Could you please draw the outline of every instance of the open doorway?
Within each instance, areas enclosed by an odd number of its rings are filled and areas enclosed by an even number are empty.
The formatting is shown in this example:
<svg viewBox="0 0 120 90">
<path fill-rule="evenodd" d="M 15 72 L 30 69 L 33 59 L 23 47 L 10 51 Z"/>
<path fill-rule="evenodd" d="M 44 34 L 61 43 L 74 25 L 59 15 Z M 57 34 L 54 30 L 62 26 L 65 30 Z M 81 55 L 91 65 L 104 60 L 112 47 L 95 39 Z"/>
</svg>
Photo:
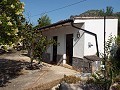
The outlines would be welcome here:
<svg viewBox="0 0 120 90">
<path fill-rule="evenodd" d="M 67 34 L 66 37 L 66 51 L 67 61 L 66 59 L 67 64 L 72 65 L 72 61 L 73 53 L 73 34 Z"/>
<path fill-rule="evenodd" d="M 53 63 L 57 63 L 57 44 L 55 44 L 53 44 Z M 56 43 L 57 43 L 57 39 L 59 37 L 55 36 L 54 35 L 53 40 L 56 41 Z"/>
</svg>

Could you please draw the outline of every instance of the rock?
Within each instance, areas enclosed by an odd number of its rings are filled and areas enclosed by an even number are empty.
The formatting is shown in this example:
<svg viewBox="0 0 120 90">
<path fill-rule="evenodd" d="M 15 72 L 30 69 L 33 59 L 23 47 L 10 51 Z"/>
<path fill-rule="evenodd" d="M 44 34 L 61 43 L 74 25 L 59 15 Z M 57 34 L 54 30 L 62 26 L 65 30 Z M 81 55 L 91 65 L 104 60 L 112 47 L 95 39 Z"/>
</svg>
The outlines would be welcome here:
<svg viewBox="0 0 120 90">
<path fill-rule="evenodd" d="M 115 87 L 119 85 L 118 83 L 114 83 L 114 84 L 110 86 L 110 90 L 119 90 L 116 88 Z"/>
<path fill-rule="evenodd" d="M 66 83 L 65 84 L 64 82 L 60 84 L 59 89 L 60 90 L 73 90 L 71 89 L 70 89 L 70 85 Z"/>
</svg>

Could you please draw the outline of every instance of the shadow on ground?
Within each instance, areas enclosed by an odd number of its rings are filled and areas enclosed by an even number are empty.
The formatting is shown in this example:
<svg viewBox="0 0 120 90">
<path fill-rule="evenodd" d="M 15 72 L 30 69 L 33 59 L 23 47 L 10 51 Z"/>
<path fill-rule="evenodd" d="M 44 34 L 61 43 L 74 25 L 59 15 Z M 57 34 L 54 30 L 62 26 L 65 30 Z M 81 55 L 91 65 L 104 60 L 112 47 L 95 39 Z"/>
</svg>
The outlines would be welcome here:
<svg viewBox="0 0 120 90">
<path fill-rule="evenodd" d="M 0 59 L 0 87 L 6 86 L 6 83 L 10 83 L 9 80 L 12 79 L 13 79 L 19 76 L 21 73 L 20 73 L 23 68 L 27 65 L 29 65 L 29 62 L 25 62 L 12 60 L 4 59 Z"/>
</svg>

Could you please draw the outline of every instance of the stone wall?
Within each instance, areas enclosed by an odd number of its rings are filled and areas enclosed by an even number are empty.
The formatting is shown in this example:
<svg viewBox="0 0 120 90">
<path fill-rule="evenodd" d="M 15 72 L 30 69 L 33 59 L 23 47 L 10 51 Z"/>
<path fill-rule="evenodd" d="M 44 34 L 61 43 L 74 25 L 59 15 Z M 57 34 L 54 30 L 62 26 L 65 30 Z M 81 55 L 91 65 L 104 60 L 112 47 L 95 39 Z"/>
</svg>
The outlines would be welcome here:
<svg viewBox="0 0 120 90">
<path fill-rule="evenodd" d="M 81 58 L 73 57 L 73 63 L 72 64 L 73 68 L 81 72 L 86 73 L 91 73 L 92 69 L 91 64 L 91 62 L 87 60 Z"/>
<path fill-rule="evenodd" d="M 42 61 L 48 63 L 50 63 L 50 54 L 48 53 L 44 53 L 42 59 L 43 57 Z"/>
<path fill-rule="evenodd" d="M 91 73 L 92 71 L 92 62 L 89 60 L 88 60 L 85 58 L 82 59 L 82 58 L 73 57 L 72 65 L 74 69 L 75 69 L 81 72 L 86 73 Z M 43 62 L 50 63 L 51 63 L 50 58 L 50 54 L 48 53 L 44 53 L 43 56 Z M 56 64 L 58 65 L 62 65 L 63 63 L 63 56 L 61 55 L 57 55 L 57 59 Z"/>
<path fill-rule="evenodd" d="M 83 63 L 83 59 L 81 58 L 73 57 L 73 61 L 72 64 L 73 68 L 78 70 L 82 71 Z"/>
</svg>

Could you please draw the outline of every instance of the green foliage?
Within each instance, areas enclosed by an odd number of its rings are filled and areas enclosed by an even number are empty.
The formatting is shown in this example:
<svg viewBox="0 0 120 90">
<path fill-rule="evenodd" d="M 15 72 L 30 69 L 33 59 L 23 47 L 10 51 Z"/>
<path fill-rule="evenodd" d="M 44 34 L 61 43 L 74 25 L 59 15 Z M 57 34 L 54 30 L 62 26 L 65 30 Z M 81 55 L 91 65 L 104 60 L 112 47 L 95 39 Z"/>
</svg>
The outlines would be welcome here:
<svg viewBox="0 0 120 90">
<path fill-rule="evenodd" d="M 111 67 L 111 69 L 110 69 L 113 76 L 114 77 L 115 77 L 120 74 L 120 37 L 119 36 L 113 39 L 114 44 L 113 44 L 110 52 L 109 61 L 108 65 L 109 63 L 109 67 Z"/>
<path fill-rule="evenodd" d="M 105 13 L 104 10 L 99 10 L 98 15 L 99 16 L 104 16 Z"/>
<path fill-rule="evenodd" d="M 103 62 L 103 65 L 105 65 L 105 69 L 101 69 L 101 71 L 96 72 L 91 76 L 93 77 L 92 80 L 89 80 L 86 82 L 96 84 L 101 86 L 107 89 L 108 90 L 113 83 L 118 82 L 120 81 L 119 77 L 120 79 L 120 39 L 119 35 L 118 37 L 113 37 L 111 34 L 105 44 L 105 61 L 104 58 L 104 54 L 102 54 L 104 64 Z"/>
<path fill-rule="evenodd" d="M 120 75 L 118 75 L 118 76 L 114 78 L 114 83 L 115 83 L 118 82 L 116 83 L 120 82 Z"/>
<path fill-rule="evenodd" d="M 25 23 L 27 24 L 25 24 L 25 28 L 26 29 L 22 30 L 21 35 L 23 41 L 24 47 L 24 48 L 28 50 L 28 55 L 30 56 L 31 60 L 31 66 L 34 59 L 35 59 L 39 61 L 39 64 L 42 59 L 43 52 L 44 54 L 45 52 L 49 46 L 50 45 L 54 43 L 54 41 L 50 39 L 47 39 L 47 37 L 43 35 L 41 31 L 35 30 L 32 25 L 32 24 Z"/>
<path fill-rule="evenodd" d="M 102 83 L 106 80 L 104 80 L 104 75 L 102 73 L 98 72 L 94 73 L 92 76 L 94 79 L 94 83 Z"/>
<path fill-rule="evenodd" d="M 70 84 L 79 82 L 81 79 L 79 77 L 71 76 L 66 76 L 66 74 L 62 80 L 63 81 Z"/>
<path fill-rule="evenodd" d="M 89 78 L 86 82 L 86 84 L 90 84 L 94 83 L 94 82 L 93 78 Z"/>
<path fill-rule="evenodd" d="M 118 12 L 117 14 L 113 13 L 113 7 L 109 6 L 108 5 L 104 11 L 104 9 L 96 10 L 89 10 L 79 15 L 85 17 L 89 17 L 102 16 L 119 16 L 120 14 Z"/>
<path fill-rule="evenodd" d="M 46 26 L 51 24 L 51 19 L 47 16 L 49 15 L 45 15 L 41 16 L 38 20 L 38 25 L 33 28 L 36 29 L 41 27 Z"/>
<path fill-rule="evenodd" d="M 108 16 L 113 16 L 113 7 L 109 6 L 107 6 L 106 9 L 105 15 Z"/>
<path fill-rule="evenodd" d="M 0 33 L 0 45 L 10 45 L 17 41 L 19 37 L 18 34 L 19 34 L 19 30 L 20 30 L 24 27 L 22 27 L 23 25 L 22 24 L 24 21 L 25 20 L 23 14 L 22 14 L 24 10 L 24 3 L 21 3 L 20 0 L 2 0 L 0 3 L 0 30 L 1 28 Z"/>
<path fill-rule="evenodd" d="M 101 16 L 105 13 L 104 12 L 103 10 L 89 10 L 81 14 L 80 15 L 80 16 L 85 17 L 95 17 L 93 16 L 97 17 L 95 16 Z"/>
<path fill-rule="evenodd" d="M 109 6 L 107 6 L 105 11 L 104 9 L 102 10 L 100 10 L 98 15 L 101 16 L 113 16 L 114 15 L 113 12 L 113 7 Z"/>
<path fill-rule="evenodd" d="M 113 48 L 114 39 L 111 34 L 108 39 L 105 43 L 105 51 L 106 59 L 108 59 L 111 52 L 112 46 Z"/>
<path fill-rule="evenodd" d="M 43 26 L 50 25 L 51 24 L 51 20 L 47 15 L 43 15 L 40 19 L 39 17 L 38 24 L 41 28 Z"/>
<path fill-rule="evenodd" d="M 120 36 L 118 36 L 115 40 L 115 42 L 119 48 L 120 46 Z"/>
<path fill-rule="evenodd" d="M 108 84 L 106 83 L 109 88 L 111 84 L 114 83 L 114 79 L 118 76 L 120 75 L 120 37 L 119 36 L 117 37 L 112 37 L 112 35 L 110 35 L 108 40 L 106 41 L 105 46 L 105 54 L 106 58 L 105 56 L 105 61 L 103 60 L 105 64 L 105 72 L 103 69 L 102 73 L 103 71 L 105 81 L 108 81 L 110 83 Z M 103 57 L 104 59 L 104 56 Z"/>
<path fill-rule="evenodd" d="M 39 64 L 42 59 L 43 52 L 44 54 L 45 52 L 49 46 L 50 45 L 54 43 L 56 41 L 54 41 L 50 39 L 48 41 L 47 37 L 46 37 L 41 34 L 40 33 L 40 37 L 37 37 L 38 39 L 35 46 L 34 51 L 34 57 L 37 58 L 38 62 L 39 60 Z"/>
<path fill-rule="evenodd" d="M 86 83 L 86 84 L 93 85 L 95 89 L 96 86 L 98 90 L 99 87 L 99 90 L 106 90 L 104 89 L 108 90 L 108 89 L 110 86 L 111 81 L 104 78 L 104 76 L 102 72 L 101 71 L 97 71 L 99 72 L 94 72 L 96 73 L 92 74 L 92 77 L 87 80 Z M 107 86 L 107 87 L 106 88 L 106 86 Z"/>
</svg>

